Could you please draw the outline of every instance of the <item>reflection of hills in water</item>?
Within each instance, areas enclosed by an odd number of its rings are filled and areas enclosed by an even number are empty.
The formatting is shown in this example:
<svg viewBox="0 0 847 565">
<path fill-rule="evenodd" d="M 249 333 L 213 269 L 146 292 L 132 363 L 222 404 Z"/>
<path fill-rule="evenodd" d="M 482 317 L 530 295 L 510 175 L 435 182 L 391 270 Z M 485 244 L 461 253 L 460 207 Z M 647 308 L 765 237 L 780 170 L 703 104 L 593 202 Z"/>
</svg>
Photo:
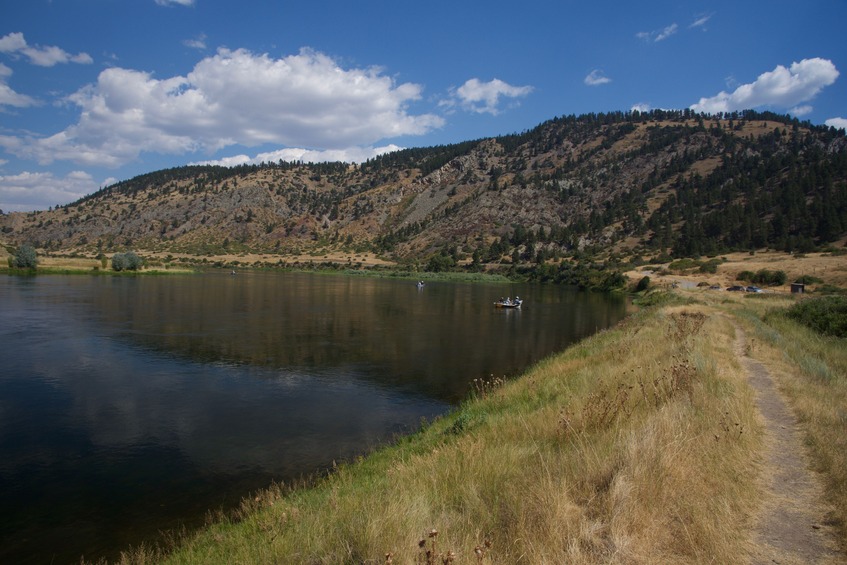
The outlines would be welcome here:
<svg viewBox="0 0 847 565">
<path fill-rule="evenodd" d="M 203 343 L 203 348 L 228 341 L 226 331 L 207 341 L 186 333 L 171 343 L 167 331 L 203 327 L 192 309 L 203 302 L 204 277 L 162 280 L 151 284 L 142 280 L 112 280 L 96 277 L 0 278 L 0 356 L 5 360 L 0 382 L 0 500 L 0 563 L 76 562 L 84 551 L 89 559 L 118 558 L 117 550 L 156 538 L 161 528 L 201 523 L 206 510 L 233 504 L 252 490 L 328 467 L 333 461 L 351 459 L 447 410 L 447 404 L 401 389 L 382 386 L 349 365 L 310 371 L 230 363 L 197 363 L 183 354 L 182 343 Z M 134 338 L 157 348 L 135 346 Z M 227 334 L 240 335 L 236 324 Z"/>
<path fill-rule="evenodd" d="M 97 300 L 106 319 L 123 327 L 122 334 L 147 347 L 167 351 L 204 363 L 222 362 L 322 372 L 325 367 L 359 366 L 368 377 L 395 386 L 410 386 L 453 402 L 465 394 L 470 380 L 487 375 L 511 375 L 563 346 L 623 317 L 624 301 L 603 295 L 580 293 L 554 286 L 523 287 L 518 291 L 528 298 L 524 312 L 497 312 L 491 307 L 494 300 L 516 288 L 490 285 L 431 284 L 419 293 L 412 282 L 296 274 L 244 274 L 234 277 L 214 274 L 182 278 L 139 278 L 128 284 L 122 279 L 116 292 L 102 293 Z"/>
<path fill-rule="evenodd" d="M 573 340 L 617 321 L 624 314 L 625 301 L 548 286 L 431 284 L 419 292 L 413 282 L 292 274 L 243 274 L 236 277 L 215 273 L 195 276 L 119 278 L 95 277 L 0 278 L 0 351 L 5 362 L 0 375 L 0 481 L 11 486 L 0 490 L 0 507 L 9 509 L 0 519 L 0 562 L 70 562 L 84 551 L 91 558 L 116 556 L 117 548 L 152 540 L 160 526 L 193 519 L 274 479 L 292 478 L 358 455 L 439 414 L 464 395 L 473 377 L 512 375 Z M 510 292 L 528 298 L 523 311 L 495 310 L 493 301 Z"/>
</svg>

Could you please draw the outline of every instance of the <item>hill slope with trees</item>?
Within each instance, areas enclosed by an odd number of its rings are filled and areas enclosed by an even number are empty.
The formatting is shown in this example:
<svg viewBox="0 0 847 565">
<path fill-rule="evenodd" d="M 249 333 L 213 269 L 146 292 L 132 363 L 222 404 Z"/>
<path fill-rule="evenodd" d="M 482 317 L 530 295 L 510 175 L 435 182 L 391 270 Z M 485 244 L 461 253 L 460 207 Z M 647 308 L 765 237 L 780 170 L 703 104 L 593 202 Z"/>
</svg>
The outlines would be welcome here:
<svg viewBox="0 0 847 565">
<path fill-rule="evenodd" d="M 539 264 L 564 257 L 579 257 L 610 250 L 625 254 L 687 257 L 766 247 L 786 251 L 808 251 L 833 243 L 847 234 L 847 139 L 842 131 L 801 122 L 786 116 L 751 111 L 713 116 L 684 111 L 651 111 L 556 117 L 526 132 L 444 146 L 408 149 L 377 157 L 359 165 L 340 163 L 309 164 L 281 162 L 239 167 L 189 166 L 150 173 L 109 186 L 76 202 L 50 210 L 0 215 L 0 238 L 10 245 L 30 244 L 45 251 L 102 254 L 128 251 L 186 253 L 204 256 L 244 252 L 289 254 L 321 249 L 372 251 L 398 262 L 428 262 L 437 269 L 448 268 L 463 257 L 477 267 L 485 263 Z"/>
</svg>

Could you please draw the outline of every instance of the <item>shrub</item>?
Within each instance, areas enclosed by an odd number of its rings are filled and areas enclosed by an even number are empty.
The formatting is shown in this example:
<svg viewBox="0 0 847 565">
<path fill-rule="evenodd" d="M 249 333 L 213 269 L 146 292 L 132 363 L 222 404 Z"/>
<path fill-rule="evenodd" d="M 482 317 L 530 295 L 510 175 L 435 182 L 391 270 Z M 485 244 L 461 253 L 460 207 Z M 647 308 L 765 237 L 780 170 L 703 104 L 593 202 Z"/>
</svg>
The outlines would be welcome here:
<svg viewBox="0 0 847 565">
<path fill-rule="evenodd" d="M 815 276 L 809 275 L 802 275 L 796 279 L 795 283 L 808 284 L 820 284 L 824 282 L 823 280 Z"/>
<path fill-rule="evenodd" d="M 23 244 L 15 251 L 12 262 L 14 267 L 22 269 L 35 269 L 38 263 L 36 251 L 31 245 Z"/>
<path fill-rule="evenodd" d="M 603 278 L 598 288 L 601 290 L 612 290 L 619 289 L 625 286 L 627 281 L 627 277 L 621 273 L 616 271 L 616 272 L 607 273 Z"/>
<path fill-rule="evenodd" d="M 736 280 L 741 281 L 752 282 L 756 274 L 751 271 L 741 271 L 736 275 Z"/>
<path fill-rule="evenodd" d="M 115 271 L 121 271 L 126 270 L 127 262 L 125 254 L 121 253 L 115 253 L 112 258 L 112 269 Z"/>
<path fill-rule="evenodd" d="M 771 271 L 766 269 L 762 269 L 754 273 L 751 271 L 742 271 L 736 276 L 736 280 L 745 281 L 756 284 L 775 286 L 784 285 L 787 280 L 787 274 L 783 271 Z"/>
<path fill-rule="evenodd" d="M 697 268 L 701 266 L 700 262 L 693 259 L 687 258 L 675 260 L 668 265 L 668 269 L 672 271 L 686 271 L 692 269 Z"/>
<path fill-rule="evenodd" d="M 112 256 L 112 266 L 113 270 L 118 272 L 126 270 L 133 271 L 139 270 L 143 265 L 143 260 L 138 255 L 131 251 L 126 253 L 117 253 Z"/>
<path fill-rule="evenodd" d="M 805 300 L 796 304 L 787 310 L 787 316 L 809 327 L 822 334 L 840 337 L 847 337 L 847 297 L 841 296 L 827 296 L 819 298 Z"/>
<path fill-rule="evenodd" d="M 722 261 L 719 259 L 711 259 L 700 264 L 699 272 L 702 273 L 715 274 L 717 271 L 718 265 L 720 265 Z"/>
<path fill-rule="evenodd" d="M 635 288 L 635 292 L 641 292 L 648 289 L 651 281 L 649 276 L 645 276 L 639 280 Z"/>
<path fill-rule="evenodd" d="M 772 271 L 763 269 L 758 271 L 757 271 L 752 280 L 752 282 L 759 284 L 775 286 L 784 285 L 787 279 L 787 274 L 783 271 Z"/>
<path fill-rule="evenodd" d="M 432 256 L 427 264 L 426 269 L 427 271 L 436 273 L 438 272 L 449 271 L 456 266 L 456 262 L 454 258 L 447 254 L 441 253 Z"/>
</svg>

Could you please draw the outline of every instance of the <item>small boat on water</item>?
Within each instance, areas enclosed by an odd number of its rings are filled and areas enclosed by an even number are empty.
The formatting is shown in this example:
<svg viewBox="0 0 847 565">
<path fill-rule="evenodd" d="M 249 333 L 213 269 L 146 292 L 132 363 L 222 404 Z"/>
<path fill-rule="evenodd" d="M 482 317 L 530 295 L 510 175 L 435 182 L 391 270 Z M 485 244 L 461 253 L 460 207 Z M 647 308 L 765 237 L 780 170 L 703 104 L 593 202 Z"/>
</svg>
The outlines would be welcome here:
<svg viewBox="0 0 847 565">
<path fill-rule="evenodd" d="M 494 303 L 496 308 L 507 308 L 516 309 L 521 307 L 523 301 L 519 297 L 515 297 L 515 299 L 507 298 L 504 299 L 502 298 Z"/>
</svg>

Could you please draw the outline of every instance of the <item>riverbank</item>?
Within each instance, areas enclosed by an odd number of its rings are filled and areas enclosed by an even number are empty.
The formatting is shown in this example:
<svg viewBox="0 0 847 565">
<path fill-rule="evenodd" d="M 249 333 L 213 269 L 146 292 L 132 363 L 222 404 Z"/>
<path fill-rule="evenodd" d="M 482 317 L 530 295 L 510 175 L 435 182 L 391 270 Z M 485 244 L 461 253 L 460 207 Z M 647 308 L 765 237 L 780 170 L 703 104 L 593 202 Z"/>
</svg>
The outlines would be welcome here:
<svg viewBox="0 0 847 565">
<path fill-rule="evenodd" d="M 0 272 L 15 273 L 92 275 L 103 275 L 130 276 L 140 274 L 151 275 L 184 274 L 196 272 L 194 269 L 184 266 L 157 263 L 149 266 L 139 271 L 114 271 L 111 267 L 110 262 L 88 257 L 71 257 L 59 255 L 39 255 L 38 260 L 38 266 L 35 270 L 17 269 L 9 268 L 4 260 L 0 266 Z"/>
<path fill-rule="evenodd" d="M 207 563 L 211 562 L 292 563 L 438 563 L 452 555 L 455 563 L 733 562 L 754 552 L 756 517 L 763 503 L 761 482 L 765 429 L 736 347 L 736 324 L 746 328 L 750 355 L 770 365 L 804 423 L 803 428 L 826 487 L 828 519 L 843 540 L 847 506 L 844 438 L 832 433 L 847 404 L 847 360 L 841 343 L 828 343 L 770 312 L 792 300 L 680 291 L 652 296 L 658 304 L 637 313 L 615 328 L 594 336 L 538 364 L 522 378 L 506 383 L 477 382 L 477 394 L 457 411 L 424 427 L 420 432 L 357 462 L 339 465 L 331 475 L 311 488 L 289 490 L 278 486 L 251 496 L 234 516 L 219 516 L 212 525 L 164 550 L 142 548 L 124 555 L 124 562 Z M 784 343 L 817 343 L 813 348 L 797 348 L 797 358 L 779 356 Z M 820 379 L 821 367 L 826 367 L 830 378 Z"/>
</svg>

